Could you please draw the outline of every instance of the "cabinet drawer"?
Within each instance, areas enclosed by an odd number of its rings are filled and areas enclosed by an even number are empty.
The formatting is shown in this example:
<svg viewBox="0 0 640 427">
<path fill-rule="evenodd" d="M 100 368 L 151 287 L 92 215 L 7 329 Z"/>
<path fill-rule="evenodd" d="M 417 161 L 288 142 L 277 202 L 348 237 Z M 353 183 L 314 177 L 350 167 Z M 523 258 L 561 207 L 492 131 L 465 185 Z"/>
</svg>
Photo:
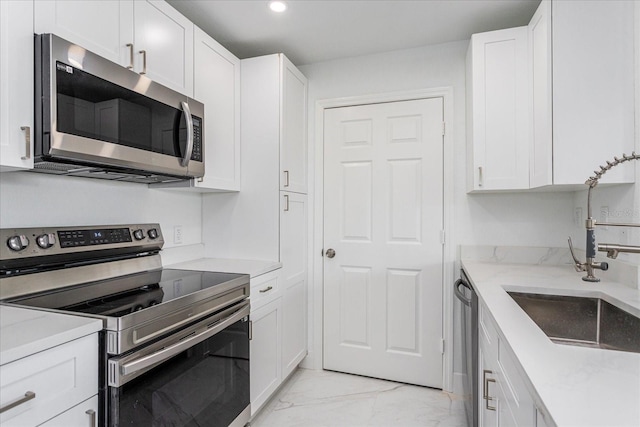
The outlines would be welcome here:
<svg viewBox="0 0 640 427">
<path fill-rule="evenodd" d="M 40 427 L 67 427 L 71 426 L 84 427 L 93 427 L 97 426 L 98 414 L 98 398 L 97 395 L 81 403 L 39 426 Z"/>
<path fill-rule="evenodd" d="M 3 427 L 37 425 L 49 419 L 97 394 L 98 388 L 98 334 L 94 334 L 66 343 L 4 365 L 0 367 L 0 377 L 2 381 L 0 388 L 0 406 L 5 406 L 25 396 L 26 391 L 35 393 L 35 397 L 0 414 L 0 423 Z"/>
<path fill-rule="evenodd" d="M 250 297 L 252 308 L 257 308 L 274 299 L 280 295 L 280 270 L 276 270 L 256 277 L 251 279 L 251 284 Z"/>
</svg>

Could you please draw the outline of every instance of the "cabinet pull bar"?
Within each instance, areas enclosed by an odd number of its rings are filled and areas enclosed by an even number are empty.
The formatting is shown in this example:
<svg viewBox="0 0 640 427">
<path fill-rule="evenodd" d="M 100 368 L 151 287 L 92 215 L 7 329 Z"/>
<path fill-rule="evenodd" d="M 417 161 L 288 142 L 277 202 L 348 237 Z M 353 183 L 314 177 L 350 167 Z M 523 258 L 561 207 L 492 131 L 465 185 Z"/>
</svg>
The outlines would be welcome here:
<svg viewBox="0 0 640 427">
<path fill-rule="evenodd" d="M 259 291 L 261 293 L 265 293 L 273 289 L 273 287 L 272 286 L 268 286 L 268 287 Z"/>
<path fill-rule="evenodd" d="M 496 406 L 489 406 L 489 402 L 490 400 L 494 400 L 494 398 L 490 397 L 489 394 L 489 388 L 488 383 L 491 382 L 496 383 L 495 379 L 487 378 L 487 374 L 491 374 L 494 373 L 490 370 L 483 370 L 483 400 L 484 398 L 486 402 L 485 405 L 486 409 L 494 411 L 496 410 Z"/>
<path fill-rule="evenodd" d="M 90 409 L 85 412 L 85 413 L 91 417 L 91 422 L 90 427 L 96 427 L 96 413 L 94 410 Z"/>
<path fill-rule="evenodd" d="M 289 211 L 289 197 L 288 195 L 284 195 L 285 201 L 285 206 L 284 210 L 285 212 Z"/>
<path fill-rule="evenodd" d="M 142 54 L 143 62 L 143 68 L 141 72 L 139 74 L 143 75 L 147 73 L 147 55 L 146 50 L 140 50 L 139 53 Z"/>
<path fill-rule="evenodd" d="M 129 69 L 133 69 L 134 65 L 134 47 L 132 43 L 127 43 L 126 46 L 127 47 L 129 48 L 129 65 L 125 68 Z"/>
<path fill-rule="evenodd" d="M 21 130 L 25 132 L 25 155 L 21 157 L 22 160 L 26 160 L 31 158 L 31 146 L 30 127 L 28 126 L 21 126 Z"/>
<path fill-rule="evenodd" d="M 478 186 L 481 187 L 483 186 L 483 168 L 481 165 L 479 168 L 478 166 L 479 175 Z"/>
<path fill-rule="evenodd" d="M 285 180 L 284 187 L 288 187 L 289 185 L 289 171 L 287 170 L 284 171 Z"/>
<path fill-rule="evenodd" d="M 18 399 L 13 402 L 9 403 L 2 407 L 0 407 L 0 413 L 2 413 L 20 405 L 26 402 L 35 398 L 36 394 L 35 393 L 31 391 L 27 391 L 24 395 L 24 396 Z"/>
</svg>

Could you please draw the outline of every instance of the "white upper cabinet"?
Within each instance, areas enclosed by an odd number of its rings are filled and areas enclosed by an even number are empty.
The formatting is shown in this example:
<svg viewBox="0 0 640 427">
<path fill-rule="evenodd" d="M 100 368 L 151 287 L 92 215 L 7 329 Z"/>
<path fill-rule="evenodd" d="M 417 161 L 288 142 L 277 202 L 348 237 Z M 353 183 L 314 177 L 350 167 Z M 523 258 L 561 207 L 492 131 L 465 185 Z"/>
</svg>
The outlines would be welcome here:
<svg viewBox="0 0 640 427">
<path fill-rule="evenodd" d="M 194 97 L 205 104 L 204 132 L 205 142 L 205 176 L 195 182 L 195 188 L 203 190 L 240 191 L 240 60 L 200 29 L 195 26 L 194 71 Z"/>
<path fill-rule="evenodd" d="M 472 35 L 467 55 L 467 93 L 468 183 L 468 191 L 529 189 L 528 106 L 527 26 Z"/>
<path fill-rule="evenodd" d="M 280 190 L 307 194 L 307 147 L 306 128 L 307 80 L 300 72 L 284 55 L 280 55 L 281 89 L 281 100 L 280 104 L 281 116 L 281 134 L 280 157 L 281 177 Z"/>
<path fill-rule="evenodd" d="M 46 0 L 35 0 L 35 33 L 53 33 L 71 42 L 81 46 L 116 63 L 126 66 L 131 65 L 132 44 L 130 48 L 126 45 L 134 42 L 133 30 L 133 0 L 111 0 L 78 2 L 80 1 Z"/>
<path fill-rule="evenodd" d="M 529 84 L 531 92 L 531 119 L 530 184 L 531 188 L 553 184 L 552 107 L 552 73 L 551 46 L 552 37 L 551 28 L 551 9 L 548 2 L 543 1 L 532 18 L 528 26 L 529 57 L 530 61 L 531 77 Z"/>
<path fill-rule="evenodd" d="M 145 73 L 149 78 L 188 96 L 193 96 L 193 32 L 194 24 L 174 9 L 166 2 L 159 0 L 135 0 L 134 5 L 134 46 L 135 60 L 134 69 L 141 74 Z"/>
<path fill-rule="evenodd" d="M 33 3 L 25 1 L 0 1 L 0 171 L 7 171 L 33 168 L 33 146 L 30 140 L 33 129 L 33 102 L 34 97 L 33 88 L 34 48 L 33 31 Z"/>
<path fill-rule="evenodd" d="M 584 188 L 584 182 L 607 161 L 633 152 L 635 141 L 635 114 L 634 93 L 637 55 L 634 51 L 634 37 L 637 2 L 588 0 L 562 1 L 543 0 L 527 27 L 511 29 L 473 35 L 467 59 L 467 83 L 468 191 L 517 190 L 542 187 L 563 188 L 570 190 Z M 632 183 L 635 179 L 634 167 L 622 167 L 611 171 L 602 178 L 603 183 Z"/>
<path fill-rule="evenodd" d="M 634 97 L 635 77 L 640 70 L 634 69 L 634 62 L 637 57 L 634 47 L 634 1 L 576 1 L 551 1 L 552 33 L 553 103 L 547 106 L 553 110 L 553 185 L 583 184 L 586 179 L 593 175 L 593 171 L 615 156 L 621 157 L 622 153 L 630 154 L 634 147 Z M 602 179 L 602 183 L 617 183 L 634 182 L 634 167 L 619 167 L 607 173 Z M 549 7 L 549 2 L 544 1 L 540 7 Z"/>
<path fill-rule="evenodd" d="M 53 33 L 123 66 L 141 74 L 146 74 L 149 78 L 186 95 L 193 96 L 193 24 L 164 1 L 152 0 L 110 0 L 85 2 L 56 0 L 35 0 L 35 33 Z"/>
</svg>

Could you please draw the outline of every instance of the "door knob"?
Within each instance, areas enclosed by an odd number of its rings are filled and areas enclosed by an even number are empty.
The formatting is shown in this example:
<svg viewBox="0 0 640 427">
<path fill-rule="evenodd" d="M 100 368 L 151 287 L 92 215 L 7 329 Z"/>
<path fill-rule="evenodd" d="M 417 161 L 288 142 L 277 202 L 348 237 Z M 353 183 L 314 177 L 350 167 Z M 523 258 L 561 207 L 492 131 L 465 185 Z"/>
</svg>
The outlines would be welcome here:
<svg viewBox="0 0 640 427">
<path fill-rule="evenodd" d="M 336 253 L 335 254 L 335 250 L 330 248 L 326 252 L 326 256 L 329 258 L 334 258 Z"/>
</svg>

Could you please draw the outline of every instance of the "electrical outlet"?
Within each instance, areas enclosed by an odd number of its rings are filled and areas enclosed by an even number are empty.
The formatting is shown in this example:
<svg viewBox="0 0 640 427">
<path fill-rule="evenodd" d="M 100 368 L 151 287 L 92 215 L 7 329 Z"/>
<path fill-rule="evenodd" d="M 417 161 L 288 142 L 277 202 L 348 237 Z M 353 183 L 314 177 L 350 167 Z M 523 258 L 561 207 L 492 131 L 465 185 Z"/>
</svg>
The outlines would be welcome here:
<svg viewBox="0 0 640 427">
<path fill-rule="evenodd" d="M 174 226 L 174 244 L 181 244 L 183 241 L 182 226 L 180 225 L 176 226 Z"/>
</svg>

